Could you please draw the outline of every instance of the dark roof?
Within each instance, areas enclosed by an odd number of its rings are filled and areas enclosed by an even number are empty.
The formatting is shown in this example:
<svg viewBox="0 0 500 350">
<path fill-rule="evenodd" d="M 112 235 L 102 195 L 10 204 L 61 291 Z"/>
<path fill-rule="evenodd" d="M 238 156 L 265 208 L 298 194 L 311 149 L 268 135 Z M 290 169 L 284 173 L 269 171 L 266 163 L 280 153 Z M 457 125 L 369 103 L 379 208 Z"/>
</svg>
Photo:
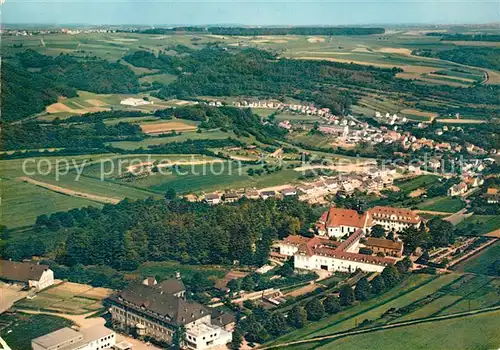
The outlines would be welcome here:
<svg viewBox="0 0 500 350">
<path fill-rule="evenodd" d="M 175 279 L 169 279 L 161 282 L 156 285 L 155 284 L 155 288 L 160 289 L 163 293 L 168 294 L 175 294 L 186 290 L 185 286 L 182 281 Z"/>
<path fill-rule="evenodd" d="M 225 312 L 222 312 L 216 309 L 213 309 L 211 314 L 212 320 L 212 324 L 217 326 L 224 327 L 236 321 L 236 317 L 233 314 Z"/>
<path fill-rule="evenodd" d="M 192 301 L 188 301 L 169 294 L 162 293 L 159 289 L 146 286 L 142 284 L 133 284 L 120 293 L 111 297 L 110 300 L 116 303 L 124 305 L 134 308 L 139 312 L 147 313 L 151 316 L 160 320 L 177 326 L 189 323 L 199 319 L 211 313 L 202 305 Z"/>
<path fill-rule="evenodd" d="M 368 237 L 366 240 L 365 245 L 368 246 L 378 247 L 383 248 L 395 250 L 401 250 L 403 247 L 403 242 L 399 241 L 397 242 L 387 239 L 371 237 Z"/>
<path fill-rule="evenodd" d="M 21 262 L 17 262 L 6 260 L 0 260 L 0 279 L 4 279 L 12 281 L 23 282 L 29 282 L 30 280 L 34 280 L 38 281 L 41 277 L 44 271 L 49 269 L 49 265 L 40 265 L 31 263 Z"/>
</svg>

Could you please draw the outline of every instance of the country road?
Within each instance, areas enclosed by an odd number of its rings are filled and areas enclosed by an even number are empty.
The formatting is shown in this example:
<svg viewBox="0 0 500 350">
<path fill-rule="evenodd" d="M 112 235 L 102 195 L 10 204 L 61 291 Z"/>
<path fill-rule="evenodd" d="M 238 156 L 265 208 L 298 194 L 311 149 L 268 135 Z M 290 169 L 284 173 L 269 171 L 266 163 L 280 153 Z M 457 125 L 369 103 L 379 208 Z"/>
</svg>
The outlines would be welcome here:
<svg viewBox="0 0 500 350">
<path fill-rule="evenodd" d="M 500 305 L 492 307 L 481 309 L 434 317 L 421 319 L 417 319 L 380 326 L 374 327 L 351 331 L 339 332 L 324 336 L 320 336 L 286 343 L 278 344 L 266 347 L 259 347 L 259 349 L 265 350 L 285 347 L 293 345 L 301 344 L 326 340 L 331 340 L 348 336 L 361 334 L 374 332 L 376 331 L 403 327 L 415 324 L 427 323 L 436 321 L 468 316 L 500 310 Z"/>
</svg>

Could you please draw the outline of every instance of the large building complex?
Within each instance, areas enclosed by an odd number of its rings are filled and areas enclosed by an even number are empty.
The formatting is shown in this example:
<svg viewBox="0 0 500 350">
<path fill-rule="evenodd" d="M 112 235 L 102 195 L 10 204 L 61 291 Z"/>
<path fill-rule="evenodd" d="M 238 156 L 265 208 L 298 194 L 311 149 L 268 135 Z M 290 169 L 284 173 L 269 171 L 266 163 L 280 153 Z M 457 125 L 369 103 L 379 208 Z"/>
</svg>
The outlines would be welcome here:
<svg viewBox="0 0 500 350">
<path fill-rule="evenodd" d="M 317 236 L 309 238 L 298 236 L 289 236 L 282 240 L 275 243 L 273 247 L 278 253 L 289 257 L 293 257 L 295 268 L 309 270 L 318 270 L 320 269 L 330 271 L 353 272 L 358 269 L 369 272 L 381 272 L 386 266 L 394 264 L 397 260 L 390 258 L 362 254 L 358 253 L 360 245 L 360 241 L 364 234 L 363 229 L 358 229 L 341 243 Z"/>
<path fill-rule="evenodd" d="M 232 333 L 212 323 L 212 316 L 210 311 L 204 306 L 196 302 L 184 299 L 185 291 L 179 289 L 179 283 L 169 280 L 157 284 L 153 283 L 133 284 L 125 290 L 110 298 L 112 321 L 116 327 L 124 329 L 134 329 L 138 335 L 151 337 L 158 341 L 169 343 L 174 341 L 176 332 L 183 327 L 185 328 L 185 345 L 191 349 L 205 349 L 215 346 L 223 345 L 231 341 Z"/>
<path fill-rule="evenodd" d="M 39 291 L 54 284 L 54 274 L 48 265 L 42 265 L 24 262 L 17 262 L 6 260 L 0 260 L 0 279 L 5 281 L 25 284 L 28 288 L 32 288 Z"/>
<path fill-rule="evenodd" d="M 115 332 L 103 326 L 99 325 L 77 331 L 66 327 L 32 340 L 32 350 L 94 350 L 109 349 L 115 345 L 116 341 L 116 336 Z"/>
<path fill-rule="evenodd" d="M 365 234 L 369 233 L 371 228 L 376 225 L 381 225 L 385 230 L 390 231 L 398 232 L 403 230 L 410 226 L 418 226 L 421 222 L 421 218 L 414 212 L 408 209 L 382 206 L 378 206 L 368 209 L 364 214 L 359 214 L 356 210 L 339 208 L 333 207 L 324 213 L 318 221 L 316 227 L 318 234 L 323 235 L 340 238 L 352 233 L 358 230 L 362 230 Z"/>
</svg>

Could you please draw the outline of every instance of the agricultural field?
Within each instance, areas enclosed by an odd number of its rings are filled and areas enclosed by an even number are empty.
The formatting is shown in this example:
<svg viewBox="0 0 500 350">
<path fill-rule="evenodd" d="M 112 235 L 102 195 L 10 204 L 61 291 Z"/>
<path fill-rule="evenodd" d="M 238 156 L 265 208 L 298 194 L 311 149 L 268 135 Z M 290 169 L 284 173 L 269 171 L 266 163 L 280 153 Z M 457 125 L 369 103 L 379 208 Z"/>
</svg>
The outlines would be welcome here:
<svg viewBox="0 0 500 350">
<path fill-rule="evenodd" d="M 440 197 L 437 197 L 429 199 L 417 205 L 417 209 L 423 210 L 441 212 L 446 212 L 453 213 L 459 211 L 465 207 L 465 202 L 461 198 L 453 197 L 444 196 Z"/>
<path fill-rule="evenodd" d="M 139 124 L 143 132 L 147 134 L 152 135 L 166 133 L 173 131 L 178 131 L 183 132 L 196 130 L 198 123 L 186 120 L 176 119 L 177 120 L 165 121 L 159 121 L 144 123 Z"/>
<path fill-rule="evenodd" d="M 434 175 L 422 175 L 406 180 L 400 180 L 395 182 L 395 185 L 398 186 L 403 193 L 409 194 L 413 191 L 422 188 L 424 189 L 430 187 L 430 186 L 439 182 L 439 177 Z"/>
<path fill-rule="evenodd" d="M 458 229 L 465 228 L 470 230 L 471 234 L 478 235 L 482 235 L 487 234 L 496 230 L 500 229 L 500 217 L 493 215 L 472 215 L 460 223 L 457 227 Z"/>
<path fill-rule="evenodd" d="M 429 349 L 439 347 L 439 349 L 490 349 L 497 348 L 500 343 L 500 337 L 498 330 L 500 311 L 495 311 L 464 317 L 436 321 L 357 335 L 343 337 L 337 340 L 327 340 L 286 347 L 293 350 L 306 349 L 381 349 L 400 349 L 403 343 L 405 348 L 416 349 Z"/>
<path fill-rule="evenodd" d="M 72 321 L 51 315 L 37 314 L 16 313 L 15 315 L 5 313 L 0 315 L 0 335 L 11 348 L 17 350 L 31 350 L 31 340 L 64 327 L 68 327 L 72 326 Z"/>
<path fill-rule="evenodd" d="M 87 285 L 69 282 L 63 282 L 63 283 L 50 287 L 37 294 L 34 299 L 24 299 L 14 304 L 17 309 L 23 309 L 39 311 L 43 311 L 79 315 L 97 311 L 103 308 L 102 301 L 111 295 L 112 290 L 105 288 L 97 288 Z"/>
<path fill-rule="evenodd" d="M 310 324 L 304 328 L 282 336 L 270 343 L 272 345 L 297 340 L 327 335 L 350 330 L 360 326 L 361 321 L 367 328 L 416 319 L 465 311 L 480 309 L 496 305 L 500 302 L 500 296 L 496 292 L 500 283 L 500 279 L 479 275 L 464 275 L 453 273 L 445 275 L 437 276 L 419 275 L 413 274 L 396 287 L 379 297 L 357 304 L 323 320 Z"/>
<path fill-rule="evenodd" d="M 498 276 L 498 271 L 494 271 L 493 264 L 499 260 L 500 254 L 500 241 L 495 243 L 457 265 L 454 269 L 459 272 L 473 273 L 480 274 Z"/>
</svg>

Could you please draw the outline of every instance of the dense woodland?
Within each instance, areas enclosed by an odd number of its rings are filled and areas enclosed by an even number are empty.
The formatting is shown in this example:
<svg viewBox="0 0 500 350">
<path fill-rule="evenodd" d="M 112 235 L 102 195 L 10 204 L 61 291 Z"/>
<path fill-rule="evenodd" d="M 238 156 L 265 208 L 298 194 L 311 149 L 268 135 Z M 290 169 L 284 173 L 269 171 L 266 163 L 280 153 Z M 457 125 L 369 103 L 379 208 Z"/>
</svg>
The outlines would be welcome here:
<svg viewBox="0 0 500 350">
<path fill-rule="evenodd" d="M 315 219 L 310 207 L 294 198 L 288 198 L 283 200 L 259 200 L 255 201 L 243 200 L 233 205 L 211 206 L 201 203 L 192 203 L 181 200 L 156 200 L 150 199 L 134 201 L 125 200 L 116 205 L 105 205 L 102 210 L 91 207 L 53 214 L 49 217 L 43 215 L 38 218 L 34 227 L 33 237 L 25 240 L 17 240 L 7 245 L 2 253 L 3 256 L 19 259 L 36 255 L 50 255 L 63 265 L 72 266 L 77 264 L 90 265 L 104 265 L 123 270 L 134 270 L 141 262 L 150 261 L 176 260 L 183 263 L 196 264 L 231 264 L 236 260 L 245 265 L 261 264 L 267 260 L 272 240 L 306 230 Z M 53 240 L 42 245 L 35 239 L 37 235 L 48 232 L 52 232 Z M 31 245 L 32 240 L 38 242 L 35 246 Z M 60 241 L 56 243 L 56 237 L 60 237 Z"/>
<path fill-rule="evenodd" d="M 43 111 L 46 105 L 57 102 L 58 96 L 76 97 L 76 90 L 39 74 L 30 72 L 24 68 L 15 66 L 8 63 L 3 63 L 2 65 L 0 102 L 2 107 L 1 120 L 5 122 L 15 121 Z"/>
<path fill-rule="evenodd" d="M 104 143 L 107 142 L 125 140 L 141 140 L 144 135 L 138 125 L 121 122 L 114 125 L 107 125 L 102 122 L 84 125 L 84 127 L 72 125 L 45 125 L 35 122 L 28 122 L 20 124 L 10 124 L 4 125 L 0 137 L 3 150 L 16 150 L 46 148 L 63 148 L 67 147 L 83 149 L 104 148 Z"/>
<path fill-rule="evenodd" d="M 54 57 L 43 55 L 31 50 L 26 50 L 15 58 L 15 62 L 3 64 L 1 80 L 2 84 L 1 100 L 2 104 L 2 120 L 7 122 L 18 120 L 43 111 L 46 105 L 57 102 L 58 96 L 73 97 L 77 96 L 76 89 L 99 93 L 135 93 L 139 91 L 139 85 L 138 80 L 134 73 L 127 67 L 118 63 L 113 63 L 103 60 L 89 57 L 82 59 L 67 55 L 61 55 Z"/>
<path fill-rule="evenodd" d="M 385 28 L 340 27 L 257 27 L 211 27 L 207 28 L 201 27 L 177 27 L 175 28 L 154 28 L 137 31 L 140 33 L 147 34 L 167 34 L 187 32 L 192 32 L 207 33 L 217 35 L 253 36 L 270 35 L 325 35 L 329 36 L 348 35 L 362 35 L 385 34 Z"/>
<path fill-rule="evenodd" d="M 448 50 L 433 50 L 429 49 L 415 50 L 411 54 L 419 56 L 437 58 L 458 63 L 467 65 L 500 70 L 500 48 L 492 47 L 475 47 L 459 47 Z"/>
</svg>

